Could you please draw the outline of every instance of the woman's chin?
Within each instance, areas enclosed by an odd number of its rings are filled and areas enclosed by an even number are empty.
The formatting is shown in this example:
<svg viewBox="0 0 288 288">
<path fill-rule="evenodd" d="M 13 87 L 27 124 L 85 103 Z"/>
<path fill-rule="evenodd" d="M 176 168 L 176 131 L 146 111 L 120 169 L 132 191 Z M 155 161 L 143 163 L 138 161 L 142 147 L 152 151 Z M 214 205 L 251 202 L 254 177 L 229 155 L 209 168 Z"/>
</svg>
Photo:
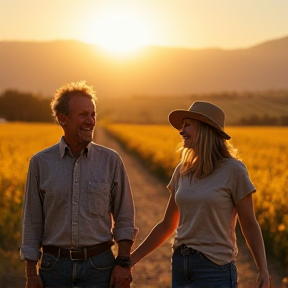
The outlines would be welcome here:
<svg viewBox="0 0 288 288">
<path fill-rule="evenodd" d="M 183 143 L 183 148 L 190 148 L 191 146 L 191 144 L 189 140 L 187 141 L 188 140 L 184 140 Z"/>
</svg>

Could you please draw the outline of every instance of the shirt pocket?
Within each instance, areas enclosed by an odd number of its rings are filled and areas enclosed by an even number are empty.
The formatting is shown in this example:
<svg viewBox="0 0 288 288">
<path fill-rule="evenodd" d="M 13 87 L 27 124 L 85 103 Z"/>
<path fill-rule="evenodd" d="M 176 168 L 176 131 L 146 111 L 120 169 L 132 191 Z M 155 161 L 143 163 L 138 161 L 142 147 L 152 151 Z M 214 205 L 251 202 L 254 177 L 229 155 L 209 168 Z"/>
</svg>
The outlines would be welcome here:
<svg viewBox="0 0 288 288">
<path fill-rule="evenodd" d="M 105 216 L 105 215 L 109 214 L 110 200 L 110 184 L 108 183 L 88 182 L 88 210 L 91 214 L 99 216 Z"/>
</svg>

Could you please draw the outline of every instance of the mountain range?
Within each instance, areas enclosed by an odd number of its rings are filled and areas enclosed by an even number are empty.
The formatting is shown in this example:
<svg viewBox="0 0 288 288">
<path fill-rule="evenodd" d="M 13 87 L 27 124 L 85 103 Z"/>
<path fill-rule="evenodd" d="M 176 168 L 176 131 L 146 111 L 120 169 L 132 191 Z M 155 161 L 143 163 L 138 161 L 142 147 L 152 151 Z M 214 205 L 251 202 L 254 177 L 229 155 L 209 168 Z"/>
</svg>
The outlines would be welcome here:
<svg viewBox="0 0 288 288">
<path fill-rule="evenodd" d="M 206 49 L 188 49 L 147 46 L 126 54 L 113 54 L 97 46 L 72 40 L 45 42 L 15 42 L 0 41 L 0 92 L 9 89 L 35 93 L 50 97 L 58 87 L 65 83 L 85 79 L 89 85 L 93 85 L 99 97 L 142 96 L 166 96 L 189 95 L 195 93 L 205 93 L 227 91 L 255 91 L 288 89 L 288 36 L 283 38 L 269 41 L 244 49 L 225 50 L 216 48 Z"/>
</svg>

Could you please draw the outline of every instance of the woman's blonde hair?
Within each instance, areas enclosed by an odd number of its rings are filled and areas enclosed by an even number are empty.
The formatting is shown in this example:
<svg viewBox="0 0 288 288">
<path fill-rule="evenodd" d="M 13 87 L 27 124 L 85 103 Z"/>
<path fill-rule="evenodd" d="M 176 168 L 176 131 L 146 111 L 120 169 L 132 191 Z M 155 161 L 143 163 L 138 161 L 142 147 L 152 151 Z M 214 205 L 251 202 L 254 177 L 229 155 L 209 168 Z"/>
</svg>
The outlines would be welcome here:
<svg viewBox="0 0 288 288">
<path fill-rule="evenodd" d="M 192 178 L 193 177 L 200 179 L 204 178 L 211 174 L 215 168 L 219 165 L 220 161 L 224 158 L 235 158 L 239 159 L 237 155 L 237 151 L 232 145 L 229 140 L 224 139 L 218 131 L 218 130 L 205 123 L 200 121 L 199 127 L 197 132 L 196 137 L 190 147 L 185 147 L 181 148 L 181 157 L 180 164 L 181 162 L 180 175 L 183 176 L 188 175 Z"/>
</svg>

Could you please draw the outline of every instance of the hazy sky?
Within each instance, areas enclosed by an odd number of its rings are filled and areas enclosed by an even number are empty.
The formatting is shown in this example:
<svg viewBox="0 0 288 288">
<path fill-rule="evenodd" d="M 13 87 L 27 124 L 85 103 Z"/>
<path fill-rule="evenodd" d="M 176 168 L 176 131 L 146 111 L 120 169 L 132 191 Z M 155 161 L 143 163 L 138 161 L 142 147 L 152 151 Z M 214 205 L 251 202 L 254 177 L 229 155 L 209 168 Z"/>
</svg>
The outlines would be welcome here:
<svg viewBox="0 0 288 288">
<path fill-rule="evenodd" d="M 0 40 L 28 40 L 47 41 L 59 39 L 72 39 L 99 44 L 103 46 L 121 48 L 125 49 L 147 44 L 163 46 L 174 46 L 192 48 L 218 47 L 228 49 L 247 47 L 270 40 L 288 36 L 288 0 L 133 0 L 127 1 L 121 0 L 0 0 Z"/>
</svg>

